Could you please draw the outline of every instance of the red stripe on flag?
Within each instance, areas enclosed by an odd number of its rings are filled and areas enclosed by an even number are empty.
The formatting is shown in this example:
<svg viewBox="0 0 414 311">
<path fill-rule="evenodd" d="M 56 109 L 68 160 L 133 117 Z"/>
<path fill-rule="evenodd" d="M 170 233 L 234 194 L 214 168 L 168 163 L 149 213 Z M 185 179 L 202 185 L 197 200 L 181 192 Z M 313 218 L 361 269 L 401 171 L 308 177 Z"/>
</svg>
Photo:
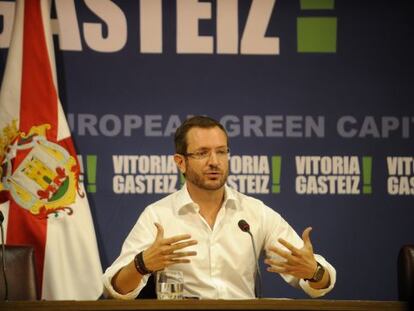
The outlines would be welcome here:
<svg viewBox="0 0 414 311">
<path fill-rule="evenodd" d="M 57 137 L 58 117 L 58 108 L 57 93 L 53 81 L 49 56 L 47 49 L 41 13 L 40 0 L 25 1 L 24 20 L 23 51 L 22 70 L 21 102 L 20 107 L 20 130 L 27 134 L 32 126 L 38 126 L 46 123 L 52 126 L 47 132 L 47 139 L 56 142 Z M 7 240 L 9 244 L 33 245 L 35 249 L 35 255 L 38 283 L 38 295 L 41 296 L 47 228 L 47 219 L 43 218 L 38 218 L 19 206 L 11 200 L 10 204 Z M 18 166 L 25 157 L 25 153 L 17 153 L 14 163 L 14 169 Z"/>
<path fill-rule="evenodd" d="M 56 141 L 57 135 L 58 116 L 57 101 L 57 93 L 53 81 L 50 61 L 46 43 L 39 0 L 32 0 L 30 1 L 25 1 L 23 53 L 22 76 L 20 126 L 20 130 L 27 132 L 32 126 L 47 123 L 52 126 L 47 135 L 48 140 Z"/>
</svg>

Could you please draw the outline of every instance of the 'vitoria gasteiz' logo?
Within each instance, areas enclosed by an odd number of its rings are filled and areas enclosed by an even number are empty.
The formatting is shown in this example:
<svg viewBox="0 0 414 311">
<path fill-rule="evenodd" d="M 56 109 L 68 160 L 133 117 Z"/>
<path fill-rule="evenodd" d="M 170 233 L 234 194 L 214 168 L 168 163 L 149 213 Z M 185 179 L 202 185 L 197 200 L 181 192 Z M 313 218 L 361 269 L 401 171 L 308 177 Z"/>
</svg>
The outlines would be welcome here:
<svg viewBox="0 0 414 311">
<path fill-rule="evenodd" d="M 300 7 L 304 15 L 309 15 L 307 16 L 302 16 L 297 18 L 297 51 L 300 53 L 336 53 L 337 47 L 337 18 L 335 17 L 329 16 L 330 11 L 334 10 L 334 0 L 300 0 Z"/>
</svg>

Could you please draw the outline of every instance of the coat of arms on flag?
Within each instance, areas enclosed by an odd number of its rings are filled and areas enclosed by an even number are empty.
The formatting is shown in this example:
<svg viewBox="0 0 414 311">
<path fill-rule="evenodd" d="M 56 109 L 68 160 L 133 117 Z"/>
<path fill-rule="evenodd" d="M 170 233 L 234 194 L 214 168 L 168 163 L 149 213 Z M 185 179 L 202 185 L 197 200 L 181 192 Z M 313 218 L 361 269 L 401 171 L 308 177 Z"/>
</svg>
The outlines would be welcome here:
<svg viewBox="0 0 414 311">
<path fill-rule="evenodd" d="M 51 127 L 49 123 L 32 127 L 27 135 L 19 132 L 16 126 L 16 121 L 4 129 L 4 138 L 0 140 L 5 143 L 5 146 L 1 146 L 3 151 L 0 155 L 0 163 L 4 163 L 0 170 L 0 175 L 2 182 L 0 182 L 0 190 L 7 190 L 17 204 L 34 214 L 42 217 L 46 217 L 51 213 L 58 215 L 57 211 L 66 211 L 69 216 L 73 212 L 71 207 L 67 207 L 75 202 L 75 198 L 78 187 L 78 182 L 79 170 L 75 159 L 70 155 L 66 149 L 57 144 L 47 140 L 46 135 L 46 131 Z M 17 167 L 13 167 L 13 156 L 22 151 L 27 153 L 22 161 Z"/>
</svg>

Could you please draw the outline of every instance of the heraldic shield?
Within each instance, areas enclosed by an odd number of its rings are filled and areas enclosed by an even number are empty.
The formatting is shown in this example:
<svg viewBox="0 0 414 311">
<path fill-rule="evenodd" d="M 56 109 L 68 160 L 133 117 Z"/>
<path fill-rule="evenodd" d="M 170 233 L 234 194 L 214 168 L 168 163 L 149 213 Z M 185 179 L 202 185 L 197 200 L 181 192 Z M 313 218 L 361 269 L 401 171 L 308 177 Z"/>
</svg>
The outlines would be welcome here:
<svg viewBox="0 0 414 311">
<path fill-rule="evenodd" d="M 0 190 L 4 190 L 8 191 L 13 199 L 18 205 L 36 215 L 47 215 L 51 213 L 55 213 L 59 210 L 69 210 L 69 215 L 73 212 L 68 206 L 75 202 L 78 185 L 78 168 L 76 160 L 69 153 L 66 149 L 59 145 L 47 140 L 46 136 L 46 132 L 51 126 L 47 124 L 32 127 L 27 135 L 18 131 L 14 122 L 7 129 L 3 129 L 2 146 L 3 155 L 0 155 L 1 165 L 0 173 L 1 177 Z M 20 152 L 25 155 L 23 159 L 17 167 L 13 167 L 13 161 Z"/>
</svg>

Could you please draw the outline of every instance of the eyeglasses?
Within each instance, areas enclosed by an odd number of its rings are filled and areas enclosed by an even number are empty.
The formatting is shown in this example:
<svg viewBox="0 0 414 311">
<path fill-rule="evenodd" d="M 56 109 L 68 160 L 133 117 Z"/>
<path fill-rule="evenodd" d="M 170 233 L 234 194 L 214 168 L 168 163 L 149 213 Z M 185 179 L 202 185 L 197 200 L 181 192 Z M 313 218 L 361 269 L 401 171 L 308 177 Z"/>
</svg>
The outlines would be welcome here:
<svg viewBox="0 0 414 311">
<path fill-rule="evenodd" d="M 190 153 L 184 153 L 183 156 L 188 157 L 190 157 L 198 160 L 202 160 L 210 157 L 213 152 L 216 154 L 217 158 L 222 159 L 227 157 L 230 153 L 230 149 L 228 148 L 220 148 L 215 150 L 211 149 L 205 149 L 197 151 Z"/>
</svg>

